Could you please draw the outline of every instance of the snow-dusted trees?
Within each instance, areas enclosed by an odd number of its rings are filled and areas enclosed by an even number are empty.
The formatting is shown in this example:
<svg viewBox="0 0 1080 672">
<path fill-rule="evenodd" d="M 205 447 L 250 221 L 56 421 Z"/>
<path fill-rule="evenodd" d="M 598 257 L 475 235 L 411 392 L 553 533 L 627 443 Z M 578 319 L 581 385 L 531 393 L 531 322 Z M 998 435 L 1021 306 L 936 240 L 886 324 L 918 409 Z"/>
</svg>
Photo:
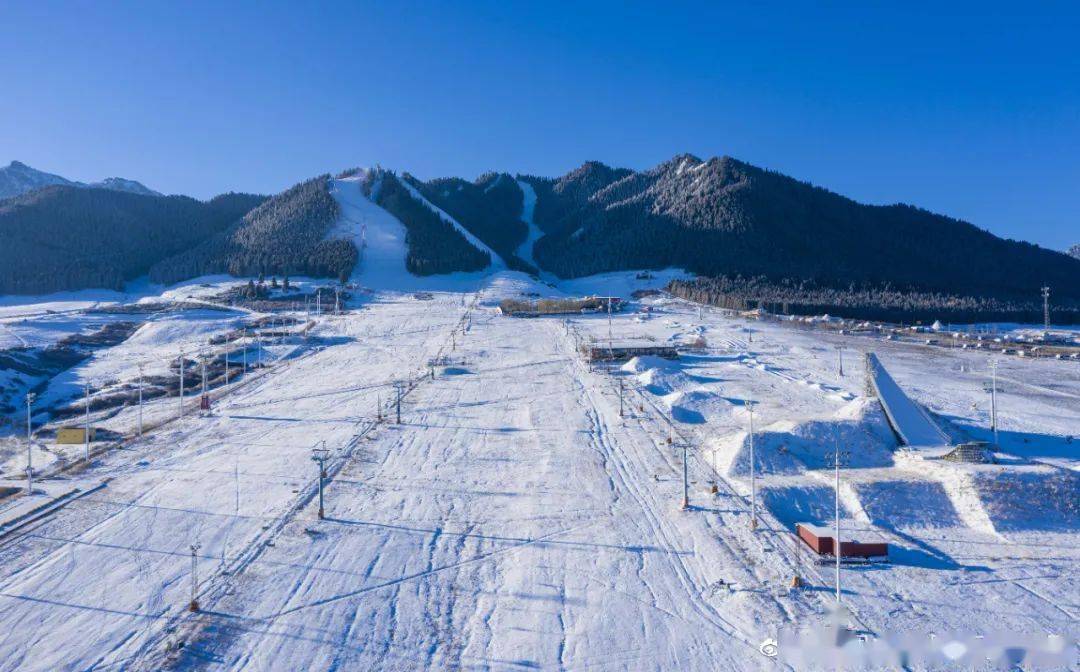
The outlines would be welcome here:
<svg viewBox="0 0 1080 672">
<path fill-rule="evenodd" d="M 151 271 L 151 278 L 159 282 L 171 282 L 204 274 L 227 273 L 240 276 L 251 275 L 297 273 L 319 277 L 347 277 L 359 257 L 355 246 L 348 240 L 326 240 L 327 235 L 338 217 L 338 206 L 328 189 L 328 176 L 323 175 L 301 183 L 266 201 L 228 229 L 192 249 L 156 265 Z"/>
<path fill-rule="evenodd" d="M 96 287 L 119 289 L 127 281 L 146 273 L 152 265 L 193 246 L 225 229 L 262 201 L 263 197 L 244 194 L 226 194 L 205 202 L 181 196 L 158 196 L 64 186 L 53 186 L 0 202 L 0 294 L 11 293 L 28 294 Z"/>
<path fill-rule="evenodd" d="M 425 205 L 412 196 L 395 175 L 386 171 L 382 176 L 377 197 L 377 203 L 395 216 L 406 228 L 406 241 L 408 248 L 405 265 L 409 271 L 417 275 L 427 275 L 463 271 L 467 272 L 482 270 L 491 264 L 490 254 L 473 246 L 460 232 Z"/>
</svg>

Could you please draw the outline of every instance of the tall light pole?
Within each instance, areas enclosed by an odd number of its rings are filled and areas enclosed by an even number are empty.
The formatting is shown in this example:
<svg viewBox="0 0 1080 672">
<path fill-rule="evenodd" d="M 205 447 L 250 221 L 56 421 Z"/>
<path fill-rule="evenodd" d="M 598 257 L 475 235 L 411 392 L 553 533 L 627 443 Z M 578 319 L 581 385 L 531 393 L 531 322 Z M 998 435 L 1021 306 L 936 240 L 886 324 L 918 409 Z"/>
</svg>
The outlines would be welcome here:
<svg viewBox="0 0 1080 672">
<path fill-rule="evenodd" d="M 32 446 L 32 404 L 35 398 L 33 393 L 28 392 L 26 395 L 27 415 L 27 471 L 32 473 L 32 454 L 31 450 Z"/>
<path fill-rule="evenodd" d="M 197 600 L 198 588 L 197 562 L 198 556 L 197 554 L 201 547 L 200 543 L 197 542 L 190 545 L 191 555 L 191 596 L 189 606 L 189 611 L 194 612 L 199 611 L 199 605 Z"/>
<path fill-rule="evenodd" d="M 835 595 L 838 605 L 841 601 L 841 557 L 842 547 L 841 543 L 840 512 L 840 466 L 841 452 L 838 447 L 834 452 L 835 487 L 834 504 L 834 511 L 835 529 L 834 546 L 835 578 Z"/>
<path fill-rule="evenodd" d="M 325 447 L 325 441 L 321 441 L 321 448 L 316 448 L 312 450 L 312 460 L 317 463 L 318 469 L 318 492 L 319 498 L 318 519 L 324 519 L 324 494 L 323 483 L 326 476 L 325 467 L 325 462 L 328 457 L 329 452 Z"/>
<path fill-rule="evenodd" d="M 179 418 L 182 422 L 184 415 L 184 392 L 185 354 L 182 348 L 179 354 Z"/>
<path fill-rule="evenodd" d="M 89 459 L 90 427 L 90 383 L 88 379 L 85 383 L 85 399 L 84 403 L 85 409 L 84 438 L 84 458 L 88 463 Z"/>
<path fill-rule="evenodd" d="M 399 381 L 395 381 L 396 399 L 396 424 L 401 424 L 401 398 L 402 396 L 401 385 Z"/>
<path fill-rule="evenodd" d="M 835 346 L 835 347 L 838 352 L 839 376 L 842 377 L 844 376 L 842 355 L 843 347 L 842 343 Z"/>
<path fill-rule="evenodd" d="M 747 399 L 746 403 L 749 413 L 749 439 L 750 459 L 751 481 L 751 511 L 750 528 L 755 531 L 757 527 L 756 498 L 756 465 L 754 439 L 753 415 L 754 401 L 751 399 Z"/>
<path fill-rule="evenodd" d="M 141 439 L 143 435 L 143 371 L 144 365 L 140 362 L 137 366 L 138 370 L 138 435 Z"/>
<path fill-rule="evenodd" d="M 995 445 L 999 444 L 998 424 L 997 420 L 996 397 L 996 374 L 998 363 L 997 359 L 991 359 L 990 366 L 992 376 L 991 395 L 991 428 Z"/>
<path fill-rule="evenodd" d="M 1044 331 L 1049 331 L 1050 326 L 1049 313 L 1049 304 L 1050 286 L 1045 286 L 1041 288 L 1044 307 Z"/>
<path fill-rule="evenodd" d="M 685 511 L 689 509 L 689 501 L 688 494 L 689 490 L 688 485 L 688 445 L 686 441 L 681 441 L 682 445 L 683 487 L 683 494 L 681 510 Z"/>
</svg>

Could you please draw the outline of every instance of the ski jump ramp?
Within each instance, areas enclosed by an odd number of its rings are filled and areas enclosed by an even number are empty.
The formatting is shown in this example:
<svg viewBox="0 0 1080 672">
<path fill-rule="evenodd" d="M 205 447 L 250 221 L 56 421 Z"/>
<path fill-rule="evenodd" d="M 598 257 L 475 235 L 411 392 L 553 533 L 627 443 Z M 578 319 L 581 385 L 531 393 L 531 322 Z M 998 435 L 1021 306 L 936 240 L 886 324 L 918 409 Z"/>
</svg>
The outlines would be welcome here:
<svg viewBox="0 0 1080 672">
<path fill-rule="evenodd" d="M 904 445 L 912 447 L 929 448 L 940 448 L 949 446 L 950 442 L 949 438 L 933 420 L 924 408 L 908 397 L 882 365 L 874 353 L 866 353 L 866 368 L 869 384 L 879 400 L 890 423 Z"/>
</svg>

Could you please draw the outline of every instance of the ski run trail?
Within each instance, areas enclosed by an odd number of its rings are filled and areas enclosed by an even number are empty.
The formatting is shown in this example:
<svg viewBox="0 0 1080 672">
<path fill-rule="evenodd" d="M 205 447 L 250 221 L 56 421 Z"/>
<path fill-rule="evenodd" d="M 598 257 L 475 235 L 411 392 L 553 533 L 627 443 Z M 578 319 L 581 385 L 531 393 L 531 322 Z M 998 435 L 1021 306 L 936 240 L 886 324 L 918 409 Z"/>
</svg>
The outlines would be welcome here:
<svg viewBox="0 0 1080 672">
<path fill-rule="evenodd" d="M 430 670 L 463 669 L 748 670 L 789 668 L 758 649 L 781 628 L 809 627 L 826 621 L 832 601 L 832 568 L 811 563 L 789 532 L 797 520 L 830 524 L 834 493 L 827 455 L 840 440 L 849 448 L 840 494 L 845 525 L 882 535 L 897 549 L 890 564 L 844 567 L 844 596 L 855 630 L 868 633 L 985 628 L 1078 635 L 1076 517 L 1034 523 L 1019 509 L 998 506 L 993 471 L 924 460 L 898 449 L 880 410 L 865 397 L 861 358 L 851 353 L 846 378 L 836 374 L 832 335 L 744 322 L 667 298 L 654 298 L 650 312 L 524 320 L 505 318 L 494 309 L 500 294 L 531 286 L 517 274 L 500 273 L 478 292 L 459 290 L 421 297 L 389 291 L 367 291 L 344 314 L 317 317 L 306 344 L 276 351 L 276 365 L 219 399 L 210 415 L 191 414 L 97 458 L 80 476 L 107 479 L 107 485 L 0 540 L 0 670 Z M 1013 363 L 1005 374 L 1066 393 L 1028 396 L 1026 387 L 1002 390 L 1002 405 L 1015 411 L 1008 442 L 1026 455 L 1018 479 L 1076 474 L 1076 458 L 1053 443 L 1080 422 L 1071 395 L 1080 390 L 1080 374 L 1050 363 Z M 935 416 L 978 435 L 984 419 L 982 379 L 962 353 L 935 354 L 902 344 L 872 344 L 886 367 Z M 700 335 L 709 344 L 677 362 L 638 360 L 611 369 L 590 369 L 577 352 L 579 340 L 607 336 L 684 344 Z M 347 181 L 336 192 L 373 241 L 385 232 L 388 250 L 400 242 Z M 747 398 L 755 399 L 758 528 L 751 530 Z M 320 519 L 312 447 L 329 448 L 324 519 Z M 199 612 L 190 612 L 192 544 L 197 558 Z M 683 447 L 688 455 L 690 510 L 681 511 Z M 117 431 L 130 431 L 133 415 L 128 409 L 106 421 Z M 797 573 L 809 587 L 789 588 Z M 391 257 L 372 254 L 370 268 Z M 404 391 L 397 423 L 396 389 Z"/>
</svg>

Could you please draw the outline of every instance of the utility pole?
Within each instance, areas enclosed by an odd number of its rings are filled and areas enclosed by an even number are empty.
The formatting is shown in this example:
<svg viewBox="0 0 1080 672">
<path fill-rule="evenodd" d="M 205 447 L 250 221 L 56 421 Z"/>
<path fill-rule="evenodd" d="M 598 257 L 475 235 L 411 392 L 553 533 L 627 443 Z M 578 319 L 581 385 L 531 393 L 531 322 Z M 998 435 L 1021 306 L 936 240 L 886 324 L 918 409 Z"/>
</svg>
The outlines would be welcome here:
<svg viewBox="0 0 1080 672">
<path fill-rule="evenodd" d="M 316 315 L 321 315 L 321 293 L 320 288 L 316 288 Z"/>
<path fill-rule="evenodd" d="M 624 388 L 623 379 L 619 377 L 619 400 L 620 404 L 619 411 L 620 418 L 624 418 Z"/>
<path fill-rule="evenodd" d="M 1044 331 L 1049 331 L 1050 326 L 1049 313 L 1049 304 L 1050 286 L 1043 286 L 1041 290 L 1044 308 Z"/>
<path fill-rule="evenodd" d="M 381 394 L 377 394 L 377 421 L 380 422 L 382 421 L 381 404 Z"/>
<path fill-rule="evenodd" d="M 998 446 L 999 440 L 996 401 L 996 374 L 998 363 L 997 359 L 991 359 L 990 366 L 992 375 L 991 398 L 991 427 L 993 435 L 994 444 Z"/>
<path fill-rule="evenodd" d="M 90 427 L 90 383 L 88 379 L 85 383 L 85 399 L 84 403 L 85 409 L 84 438 L 84 458 L 88 463 L 89 459 Z"/>
<path fill-rule="evenodd" d="M 137 366 L 138 372 L 138 435 L 141 439 L 143 435 L 143 371 L 144 365 L 140 362 Z"/>
<path fill-rule="evenodd" d="M 749 437 L 750 459 L 751 481 L 751 509 L 750 530 L 756 530 L 757 526 L 756 501 L 756 467 L 754 438 L 753 411 L 754 403 L 752 399 L 748 399 L 746 403 L 749 413 Z"/>
<path fill-rule="evenodd" d="M 32 474 L 32 404 L 35 398 L 34 393 L 27 393 L 26 397 L 27 411 L 27 467 L 26 467 L 28 474 Z"/>
<path fill-rule="evenodd" d="M 843 344 L 839 344 L 835 346 L 835 347 L 838 352 L 839 374 L 840 377 L 844 377 L 842 353 L 843 349 Z"/>
<path fill-rule="evenodd" d="M 401 424 L 401 399 L 402 395 L 401 386 L 400 382 L 395 381 L 396 399 L 396 424 Z"/>
<path fill-rule="evenodd" d="M 837 448 L 834 457 L 835 481 L 834 511 L 835 521 L 834 556 L 835 560 L 835 594 L 837 603 L 841 604 L 841 580 L 840 559 L 841 555 L 840 518 L 840 452 Z"/>
<path fill-rule="evenodd" d="M 261 336 L 260 332 L 256 330 L 255 335 L 256 342 L 257 348 L 257 360 L 256 364 L 257 368 L 261 368 L 262 364 L 262 357 Z"/>
<path fill-rule="evenodd" d="M 686 441 L 682 441 L 682 446 L 683 486 L 683 496 L 681 509 L 685 511 L 690 509 L 688 494 L 688 445 Z"/>
<path fill-rule="evenodd" d="M 26 463 L 27 489 L 27 495 L 33 495 L 33 480 L 32 457 L 32 428 L 31 421 L 32 413 L 31 411 L 32 403 L 35 397 L 34 393 L 27 393 L 26 397 L 27 409 L 27 458 Z"/>
<path fill-rule="evenodd" d="M 225 386 L 227 387 L 229 384 L 229 352 L 227 344 L 224 353 L 225 380 Z"/>
<path fill-rule="evenodd" d="M 248 330 L 245 326 L 243 333 L 243 372 L 246 376 L 247 370 L 247 346 Z"/>
<path fill-rule="evenodd" d="M 325 464 L 329 452 L 325 447 L 325 441 L 321 441 L 321 447 L 313 449 L 311 459 L 318 464 L 318 492 L 319 498 L 318 519 L 324 519 L 324 491 L 323 484 L 326 477 Z"/>
<path fill-rule="evenodd" d="M 200 357 L 201 363 L 201 391 L 200 408 L 203 410 L 208 412 L 210 408 L 207 390 L 207 371 L 206 367 L 207 363 L 207 357 L 206 353 L 202 353 Z"/>
<path fill-rule="evenodd" d="M 179 373 L 180 377 L 179 392 L 179 417 L 182 422 L 184 415 L 184 365 L 184 352 L 181 348 L 179 356 Z"/>
<path fill-rule="evenodd" d="M 197 554 L 201 547 L 200 543 L 197 542 L 190 545 L 191 553 L 191 596 L 189 606 L 189 611 L 194 612 L 198 612 L 200 608 L 197 600 L 198 588 L 197 561 L 198 557 Z"/>
</svg>

